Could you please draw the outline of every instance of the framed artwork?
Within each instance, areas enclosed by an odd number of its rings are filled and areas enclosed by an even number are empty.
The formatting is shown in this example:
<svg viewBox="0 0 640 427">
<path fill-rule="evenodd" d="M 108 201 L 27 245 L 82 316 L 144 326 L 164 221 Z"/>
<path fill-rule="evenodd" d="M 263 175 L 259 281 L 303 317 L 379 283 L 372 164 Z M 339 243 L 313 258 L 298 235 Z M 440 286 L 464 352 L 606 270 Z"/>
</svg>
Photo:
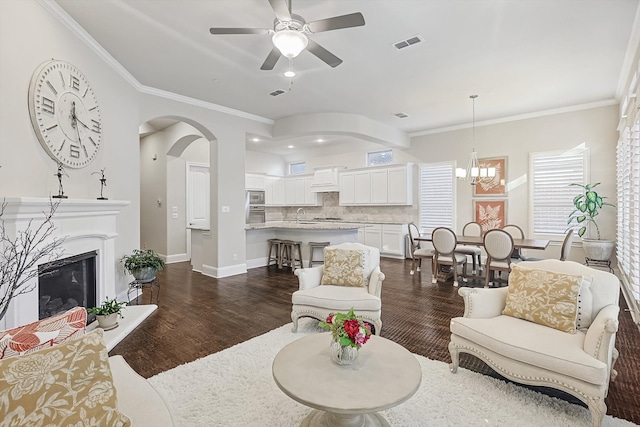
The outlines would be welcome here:
<svg viewBox="0 0 640 427">
<path fill-rule="evenodd" d="M 483 233 L 492 229 L 501 228 L 506 225 L 507 211 L 507 200 L 490 200 L 478 199 L 473 201 L 474 205 L 474 220 L 482 226 Z"/>
<path fill-rule="evenodd" d="M 478 160 L 480 168 L 495 168 L 497 174 L 491 179 L 489 179 L 485 182 L 477 183 L 474 187 L 474 196 L 501 196 L 506 195 L 506 185 L 507 157 L 498 157 L 494 158 L 482 158 Z"/>
</svg>

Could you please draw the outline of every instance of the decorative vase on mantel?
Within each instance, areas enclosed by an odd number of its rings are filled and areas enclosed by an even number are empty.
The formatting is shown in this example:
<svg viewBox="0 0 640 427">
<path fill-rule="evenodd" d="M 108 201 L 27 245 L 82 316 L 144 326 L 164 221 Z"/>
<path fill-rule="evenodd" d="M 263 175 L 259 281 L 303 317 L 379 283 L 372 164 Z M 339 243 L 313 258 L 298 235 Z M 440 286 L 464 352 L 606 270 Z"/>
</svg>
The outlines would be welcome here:
<svg viewBox="0 0 640 427">
<path fill-rule="evenodd" d="M 330 356 L 332 361 L 338 365 L 351 365 L 355 361 L 358 356 L 359 352 L 358 348 L 351 346 L 342 346 L 338 341 L 332 340 L 330 346 Z"/>
</svg>

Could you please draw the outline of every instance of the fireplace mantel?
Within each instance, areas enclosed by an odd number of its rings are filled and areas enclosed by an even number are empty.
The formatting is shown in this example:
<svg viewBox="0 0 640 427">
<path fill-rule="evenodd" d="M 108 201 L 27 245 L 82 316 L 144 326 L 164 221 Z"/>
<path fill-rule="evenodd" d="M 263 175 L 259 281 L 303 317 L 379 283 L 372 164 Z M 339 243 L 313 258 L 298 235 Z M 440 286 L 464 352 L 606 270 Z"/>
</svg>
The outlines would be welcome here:
<svg viewBox="0 0 640 427">
<path fill-rule="evenodd" d="M 118 235 L 116 215 L 131 203 L 129 201 L 111 200 L 62 199 L 52 219 L 55 229 L 51 237 L 65 239 L 61 246 L 63 251 L 62 257 L 66 257 L 92 251 L 97 251 L 96 268 L 96 280 L 97 284 L 96 295 L 97 301 L 102 301 L 108 297 L 116 297 L 116 277 L 117 261 L 115 255 L 115 239 Z M 11 238 L 28 227 L 29 221 L 33 221 L 32 227 L 37 226 L 44 218 L 44 213 L 49 211 L 51 200 L 55 203 L 59 199 L 21 197 L 23 198 L 0 198 L 6 205 L 3 217 L 7 233 Z M 10 305 L 6 315 L 0 322 L 0 329 L 6 329 L 26 324 L 38 320 L 38 287 L 37 276 L 29 286 L 34 286 L 34 290 L 14 298 Z"/>
</svg>

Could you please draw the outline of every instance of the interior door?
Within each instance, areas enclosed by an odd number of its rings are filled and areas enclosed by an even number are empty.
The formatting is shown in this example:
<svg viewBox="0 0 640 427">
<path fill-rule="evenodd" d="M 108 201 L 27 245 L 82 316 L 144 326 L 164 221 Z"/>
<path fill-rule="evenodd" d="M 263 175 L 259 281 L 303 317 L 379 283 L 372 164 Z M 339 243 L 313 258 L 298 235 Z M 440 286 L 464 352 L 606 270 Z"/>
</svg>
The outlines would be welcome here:
<svg viewBox="0 0 640 427">
<path fill-rule="evenodd" d="M 187 176 L 186 180 L 187 186 L 186 192 L 187 198 L 186 202 L 187 210 L 187 228 L 198 229 L 210 229 L 210 217 L 209 213 L 210 203 L 210 174 L 208 165 L 188 162 L 187 165 Z"/>
</svg>

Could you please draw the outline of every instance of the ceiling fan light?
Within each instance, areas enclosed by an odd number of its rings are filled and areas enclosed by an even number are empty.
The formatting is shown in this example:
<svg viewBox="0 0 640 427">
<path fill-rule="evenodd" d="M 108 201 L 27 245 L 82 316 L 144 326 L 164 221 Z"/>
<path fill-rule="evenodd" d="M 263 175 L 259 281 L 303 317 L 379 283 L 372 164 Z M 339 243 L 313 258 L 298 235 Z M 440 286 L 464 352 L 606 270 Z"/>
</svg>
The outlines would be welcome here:
<svg viewBox="0 0 640 427">
<path fill-rule="evenodd" d="M 278 48 L 282 55 L 290 59 L 296 57 L 300 52 L 306 48 L 308 44 L 308 40 L 305 34 L 299 31 L 286 29 L 276 32 L 271 39 L 275 47 Z"/>
<path fill-rule="evenodd" d="M 296 73 L 292 70 L 288 70 L 284 72 L 284 76 L 288 78 L 292 78 L 295 77 Z"/>
</svg>

